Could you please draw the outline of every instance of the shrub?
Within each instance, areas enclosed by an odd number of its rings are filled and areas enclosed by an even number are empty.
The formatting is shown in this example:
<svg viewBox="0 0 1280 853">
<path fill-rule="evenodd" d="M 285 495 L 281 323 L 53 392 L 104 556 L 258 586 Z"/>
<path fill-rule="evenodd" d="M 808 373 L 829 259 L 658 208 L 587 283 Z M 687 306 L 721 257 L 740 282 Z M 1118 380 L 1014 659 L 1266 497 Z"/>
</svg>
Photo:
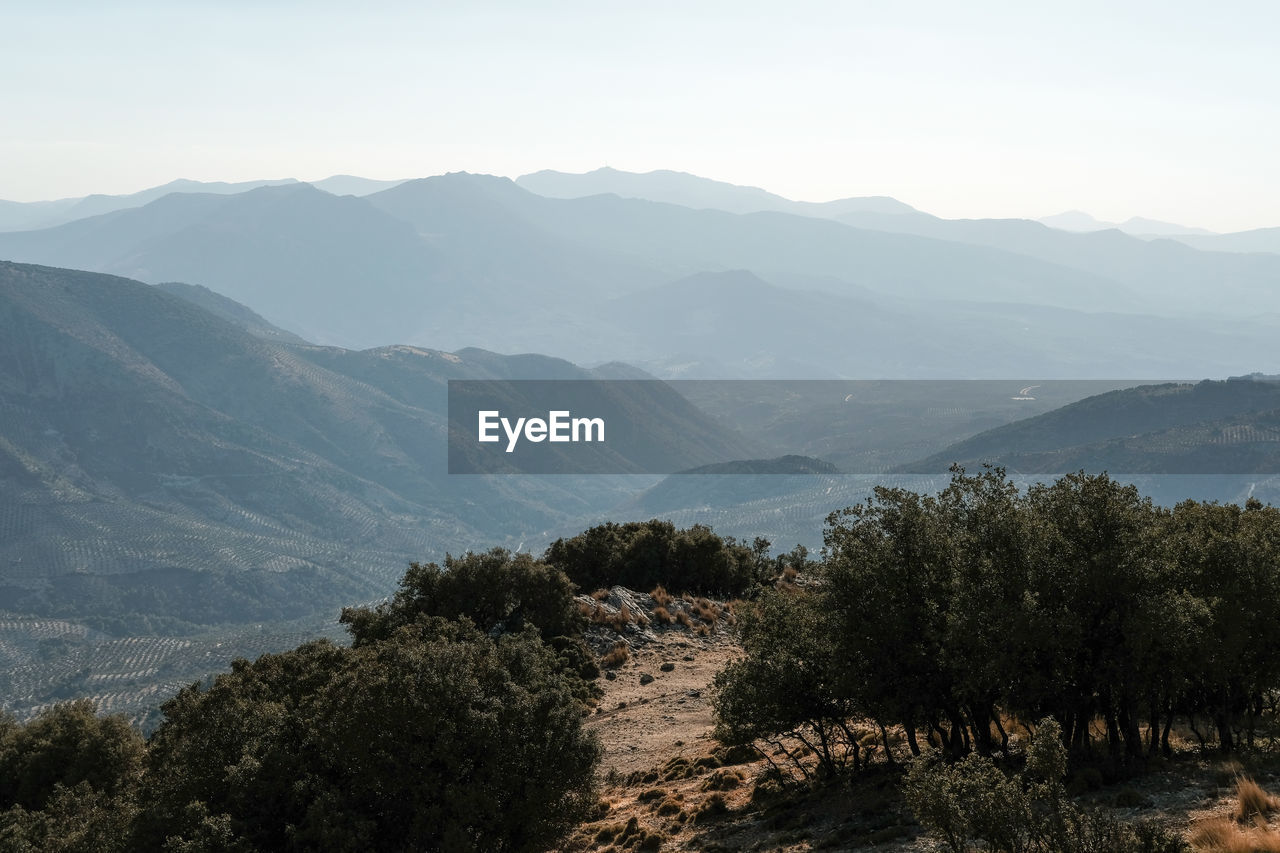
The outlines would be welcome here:
<svg viewBox="0 0 1280 853">
<path fill-rule="evenodd" d="M 556 540 L 545 552 L 544 560 L 563 571 L 580 589 L 619 584 L 633 589 L 680 588 L 706 594 L 735 594 L 744 592 L 767 580 L 774 568 L 767 556 L 769 542 L 761 539 L 749 546 L 717 535 L 703 524 L 679 530 L 670 522 L 655 519 L 646 522 L 608 523 L 594 527 L 572 538 Z"/>
<path fill-rule="evenodd" d="M 289 652 L 236 663 L 207 688 L 189 686 L 162 707 L 166 717 L 151 739 L 137 849 L 160 849 L 169 838 L 188 841 L 199 832 L 188 807 L 199 802 L 209 815 L 227 815 L 239 841 L 256 849 L 475 849 L 517 851 L 545 849 L 594 809 L 593 774 L 600 747 L 583 729 L 581 709 L 556 656 L 531 627 L 492 639 L 469 624 L 436 619 L 399 629 L 390 639 L 347 649 L 321 640 Z"/>
<path fill-rule="evenodd" d="M 700 804 L 695 813 L 696 818 L 701 819 L 727 814 L 728 808 L 724 795 L 718 792 L 713 794 Z"/>
<path fill-rule="evenodd" d="M 1191 846 L 1201 853 L 1280 853 L 1280 834 L 1273 833 L 1265 827 L 1242 828 L 1230 819 L 1218 818 L 1200 822 L 1191 831 Z"/>
<path fill-rule="evenodd" d="M 1236 791 L 1238 803 L 1234 818 L 1240 822 L 1246 822 L 1256 818 L 1261 818 L 1265 820 L 1276 807 L 1276 800 L 1253 780 L 1247 777 L 1240 777 L 1236 784 Z"/>
<path fill-rule="evenodd" d="M 1002 853 L 1027 853 L 1042 850 L 1064 853 L 1183 853 L 1186 845 L 1177 837 L 1153 825 L 1128 826 L 1099 810 L 1083 810 L 1067 799 L 1061 779 L 1065 771 L 1066 751 L 1061 742 L 1061 729 L 1051 718 L 1039 722 L 1022 777 L 1009 777 L 989 759 L 972 753 L 961 761 L 950 765 L 935 754 L 914 761 L 903 782 L 903 795 L 921 823 L 936 832 L 954 853 L 967 850 L 971 841 L 983 841 L 988 849 Z"/>
<path fill-rule="evenodd" d="M 628 645 L 623 641 L 619 641 L 613 647 L 601 660 L 601 665 L 606 668 L 614 669 L 620 666 L 629 659 L 630 653 Z"/>
<path fill-rule="evenodd" d="M 468 552 L 458 559 L 447 555 L 443 565 L 412 563 L 392 600 L 373 608 L 344 608 L 340 621 L 348 627 L 355 646 L 390 638 L 398 629 L 425 617 L 468 618 L 483 632 L 519 632 L 526 624 L 536 627 L 544 639 L 580 634 L 584 624 L 573 599 L 573 586 L 563 572 L 525 553 L 513 554 L 499 547 L 483 553 Z"/>
</svg>

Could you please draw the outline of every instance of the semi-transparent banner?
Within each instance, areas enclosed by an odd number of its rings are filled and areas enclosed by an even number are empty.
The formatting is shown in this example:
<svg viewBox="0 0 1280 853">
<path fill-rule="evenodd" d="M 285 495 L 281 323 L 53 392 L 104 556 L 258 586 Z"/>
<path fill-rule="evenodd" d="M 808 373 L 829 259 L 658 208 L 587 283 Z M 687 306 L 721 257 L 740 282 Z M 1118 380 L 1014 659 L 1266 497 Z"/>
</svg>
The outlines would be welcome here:
<svg viewBox="0 0 1280 853">
<path fill-rule="evenodd" d="M 1012 474 L 1046 475 L 1083 469 L 1147 475 L 1273 474 L 1280 471 L 1280 383 L 1246 380 L 1192 383 L 1139 380 L 456 380 L 448 382 L 449 472 L 455 474 L 944 474 L 953 462 L 971 467 L 986 462 L 1003 465 Z"/>
</svg>

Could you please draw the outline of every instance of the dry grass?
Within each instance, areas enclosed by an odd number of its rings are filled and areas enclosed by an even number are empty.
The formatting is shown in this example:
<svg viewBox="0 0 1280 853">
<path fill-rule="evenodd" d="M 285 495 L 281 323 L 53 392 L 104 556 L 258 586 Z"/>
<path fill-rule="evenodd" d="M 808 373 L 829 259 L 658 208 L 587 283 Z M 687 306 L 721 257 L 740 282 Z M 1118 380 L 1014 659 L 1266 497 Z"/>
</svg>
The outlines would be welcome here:
<svg viewBox="0 0 1280 853">
<path fill-rule="evenodd" d="M 659 604 L 652 612 L 653 619 L 660 624 L 665 625 L 671 625 L 676 619 L 665 606 Z"/>
<path fill-rule="evenodd" d="M 1250 778 L 1241 775 L 1236 784 L 1236 789 L 1238 804 L 1234 816 L 1236 821 L 1244 823 L 1260 817 L 1264 822 L 1278 806 L 1277 800 Z"/>
<path fill-rule="evenodd" d="M 794 582 L 798 576 L 798 571 L 792 566 L 789 565 L 784 568 L 782 576 L 785 581 L 790 582 Z"/>
<path fill-rule="evenodd" d="M 592 624 L 603 625 L 608 627 L 617 633 L 623 633 L 630 624 L 635 623 L 642 627 L 649 625 L 649 619 L 642 613 L 634 612 L 624 603 L 617 612 L 610 612 L 609 609 L 597 603 L 593 604 L 579 601 L 578 606 L 579 612 L 586 616 Z"/>
<path fill-rule="evenodd" d="M 701 791 L 719 791 L 732 790 L 740 786 L 743 782 L 745 774 L 738 770 L 720 769 L 709 775 L 703 782 L 701 786 Z"/>
<path fill-rule="evenodd" d="M 691 609 L 694 616 L 699 619 L 713 626 L 719 621 L 720 609 L 717 605 L 705 598 L 697 598 L 693 603 Z"/>
<path fill-rule="evenodd" d="M 1266 825 L 1243 828 L 1228 818 L 1219 818 L 1202 822 L 1194 827 L 1190 836 L 1190 841 L 1194 849 L 1203 853 L 1280 853 L 1280 834 L 1273 833 Z"/>
<path fill-rule="evenodd" d="M 599 588 L 591 594 L 591 598 L 597 601 L 604 601 L 610 596 L 610 590 L 605 588 Z"/>
<path fill-rule="evenodd" d="M 678 610 L 675 615 L 676 621 L 685 627 L 692 630 L 693 628 L 693 621 L 688 611 L 684 610 Z"/>
<path fill-rule="evenodd" d="M 630 650 L 628 646 L 625 642 L 619 641 L 602 659 L 601 664 L 606 668 L 616 668 L 626 662 L 630 656 Z"/>
<path fill-rule="evenodd" d="M 663 607 L 667 607 L 674 601 L 673 596 L 661 585 L 659 585 L 652 590 L 650 594 L 657 604 Z"/>
</svg>

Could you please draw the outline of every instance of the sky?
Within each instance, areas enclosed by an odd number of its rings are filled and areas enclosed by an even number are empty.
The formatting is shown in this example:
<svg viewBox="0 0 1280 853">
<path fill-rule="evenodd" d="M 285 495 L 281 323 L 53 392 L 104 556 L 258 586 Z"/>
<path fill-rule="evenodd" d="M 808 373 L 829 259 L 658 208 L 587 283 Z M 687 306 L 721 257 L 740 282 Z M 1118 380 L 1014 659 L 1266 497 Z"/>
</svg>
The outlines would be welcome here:
<svg viewBox="0 0 1280 853">
<path fill-rule="evenodd" d="M 229 181 L 352 174 L 382 179 L 419 177 L 461 170 L 511 176 L 546 168 L 580 173 L 606 165 L 630 171 L 674 169 L 813 201 L 885 194 L 944 217 L 1038 217 L 1076 208 L 1112 222 L 1138 215 L 1222 232 L 1280 225 L 1280 62 L 1273 56 L 1280 6 L 1273 2 L 862 2 L 612 2 L 294 2 L 290 0 L 87 3 L 56 0 L 28 4 L 6 0 L 0 21 L 0 198 L 20 201 L 135 191 L 180 178 Z"/>
</svg>

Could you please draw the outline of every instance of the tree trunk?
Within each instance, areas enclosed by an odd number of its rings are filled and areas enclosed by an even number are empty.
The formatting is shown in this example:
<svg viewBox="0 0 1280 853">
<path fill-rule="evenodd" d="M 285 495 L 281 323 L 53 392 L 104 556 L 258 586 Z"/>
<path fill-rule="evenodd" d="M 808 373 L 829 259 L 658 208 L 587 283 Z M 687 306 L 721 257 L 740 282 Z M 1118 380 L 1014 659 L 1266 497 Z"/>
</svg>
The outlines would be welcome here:
<svg viewBox="0 0 1280 853">
<path fill-rule="evenodd" d="M 913 720 L 908 719 L 904 726 L 908 744 L 913 757 L 919 757 L 921 753 L 917 738 L 916 731 Z"/>
</svg>

